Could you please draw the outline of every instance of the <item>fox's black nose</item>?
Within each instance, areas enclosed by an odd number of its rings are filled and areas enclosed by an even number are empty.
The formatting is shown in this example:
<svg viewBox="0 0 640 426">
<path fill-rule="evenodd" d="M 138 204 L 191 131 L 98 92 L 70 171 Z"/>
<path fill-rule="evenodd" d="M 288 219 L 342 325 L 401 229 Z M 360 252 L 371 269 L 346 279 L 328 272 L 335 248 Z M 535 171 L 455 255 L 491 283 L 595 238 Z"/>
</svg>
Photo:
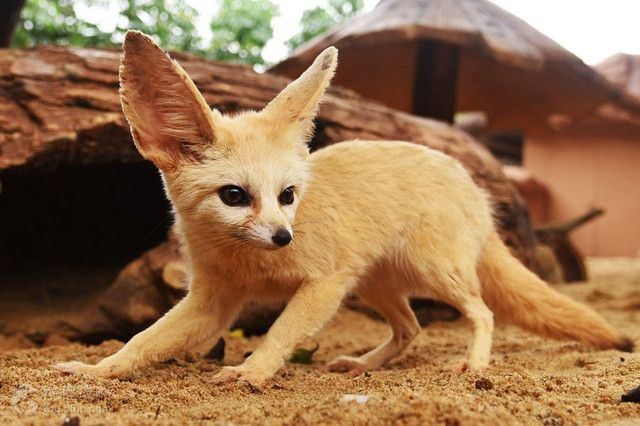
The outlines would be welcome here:
<svg viewBox="0 0 640 426">
<path fill-rule="evenodd" d="M 281 247 L 283 247 L 287 245 L 291 242 L 292 238 L 292 236 L 288 230 L 284 229 L 279 229 L 272 237 L 272 241 L 277 245 Z"/>
</svg>

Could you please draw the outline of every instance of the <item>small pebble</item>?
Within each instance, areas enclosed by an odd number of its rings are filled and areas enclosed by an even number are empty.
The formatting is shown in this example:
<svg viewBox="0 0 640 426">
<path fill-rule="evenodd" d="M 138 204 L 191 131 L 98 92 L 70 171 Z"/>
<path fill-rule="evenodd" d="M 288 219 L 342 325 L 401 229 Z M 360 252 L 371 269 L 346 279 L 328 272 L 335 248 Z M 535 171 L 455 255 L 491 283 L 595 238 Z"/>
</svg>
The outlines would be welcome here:
<svg viewBox="0 0 640 426">
<path fill-rule="evenodd" d="M 356 402 L 360 404 L 364 404 L 368 402 L 369 398 L 370 397 L 366 395 L 344 394 L 341 400 L 343 402 L 352 402 L 352 401 Z"/>
<path fill-rule="evenodd" d="M 640 386 L 639 386 L 632 390 L 621 396 L 621 400 L 623 402 L 629 402 L 640 403 Z"/>
<path fill-rule="evenodd" d="M 80 424 L 80 420 L 78 416 L 72 416 L 74 417 L 67 416 L 63 421 L 63 426 L 79 426 Z"/>
<path fill-rule="evenodd" d="M 493 389 L 494 385 L 490 379 L 486 378 L 479 378 L 475 383 L 475 388 L 481 390 L 488 390 Z"/>
</svg>

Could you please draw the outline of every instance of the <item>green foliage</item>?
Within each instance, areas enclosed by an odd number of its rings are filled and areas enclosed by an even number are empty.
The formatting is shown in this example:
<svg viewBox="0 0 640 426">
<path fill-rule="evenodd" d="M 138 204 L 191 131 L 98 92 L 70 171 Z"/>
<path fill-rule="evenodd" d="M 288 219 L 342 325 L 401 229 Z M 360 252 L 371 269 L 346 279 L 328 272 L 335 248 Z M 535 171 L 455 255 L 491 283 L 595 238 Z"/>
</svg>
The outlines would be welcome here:
<svg viewBox="0 0 640 426">
<path fill-rule="evenodd" d="M 21 14 L 21 18 L 13 37 L 13 46 L 18 48 L 31 47 L 37 44 L 61 44 L 77 46 L 101 46 L 110 44 L 111 36 L 102 32 L 95 24 L 84 22 L 77 17 L 71 0 L 28 0 Z"/>
<path fill-rule="evenodd" d="M 21 14 L 21 19 L 13 39 L 13 46 L 18 48 L 31 47 L 37 44 L 59 44 L 77 46 L 115 46 L 121 43 L 127 29 L 136 29 L 154 36 L 163 48 L 171 50 L 188 51 L 218 60 L 240 62 L 255 66 L 263 65 L 262 49 L 273 36 L 271 21 L 279 12 L 271 0 L 210 0 L 218 2 L 219 9 L 211 21 L 212 38 L 211 45 L 206 48 L 202 46 L 202 39 L 196 28 L 197 11 L 181 0 L 28 0 Z M 301 31 L 285 43 L 292 49 L 358 13 L 364 5 L 363 0 L 327 0 L 326 7 L 318 7 L 305 11 L 300 21 Z M 99 17 L 101 9 L 114 9 L 114 3 L 120 16 L 114 29 L 100 27 L 100 22 L 89 22 L 78 16 L 76 8 L 93 9 Z"/>
<path fill-rule="evenodd" d="M 202 47 L 202 39 L 196 28 L 197 11 L 181 0 L 28 0 L 21 14 L 21 19 L 13 40 L 13 46 L 18 48 L 31 47 L 38 44 L 58 44 L 76 46 L 116 46 L 121 43 L 128 29 L 137 29 L 153 36 L 163 48 L 171 50 L 188 51 L 214 59 L 241 62 L 256 66 L 264 63 L 261 53 L 264 46 L 273 36 L 271 20 L 277 13 L 277 7 L 269 0 L 210 0 L 219 2 L 219 11 L 210 23 L 213 34 L 210 48 Z M 108 8 L 117 10 L 119 15 L 115 29 L 101 28 L 99 22 L 88 22 L 80 18 L 77 13 L 80 8 L 93 10 L 98 17 Z"/>
<path fill-rule="evenodd" d="M 179 0 L 116 0 L 120 16 L 116 28 L 112 31 L 102 30 L 97 23 L 88 22 L 79 18 L 74 4 L 98 10 L 108 7 L 108 0 L 28 0 L 21 14 L 21 19 L 13 40 L 14 47 L 29 47 L 39 44 L 58 44 L 76 46 L 109 46 L 121 43 L 128 29 L 137 29 L 153 35 L 165 49 L 197 51 L 199 39 L 194 22 L 197 15 L 196 11 Z"/>
<path fill-rule="evenodd" d="M 291 363 L 304 364 L 309 364 L 313 363 L 313 356 L 319 348 L 319 344 L 316 343 L 315 347 L 311 349 L 299 348 L 295 349 L 291 355 L 288 361 Z"/>
<path fill-rule="evenodd" d="M 116 32 L 124 35 L 128 29 L 135 29 L 154 36 L 163 48 L 171 50 L 200 52 L 199 44 L 201 40 L 195 26 L 195 21 L 198 15 L 197 11 L 187 5 L 183 1 L 151 0 L 142 1 L 138 0 L 120 0 L 122 4 L 121 16 L 127 19 L 124 25 L 118 25 Z"/>
<path fill-rule="evenodd" d="M 221 8 L 211 21 L 212 39 L 210 50 L 205 54 L 214 59 L 246 63 L 252 65 L 265 64 L 262 55 L 262 50 L 267 42 L 273 37 L 273 29 L 271 25 L 271 19 L 278 14 L 277 8 L 270 0 L 222 0 Z"/>
<path fill-rule="evenodd" d="M 328 0 L 327 7 L 318 7 L 311 9 L 305 11 L 300 21 L 301 31 L 286 42 L 289 49 L 292 50 L 309 40 L 318 35 L 325 32 L 336 25 L 354 16 L 363 8 L 364 4 L 363 0 Z"/>
</svg>

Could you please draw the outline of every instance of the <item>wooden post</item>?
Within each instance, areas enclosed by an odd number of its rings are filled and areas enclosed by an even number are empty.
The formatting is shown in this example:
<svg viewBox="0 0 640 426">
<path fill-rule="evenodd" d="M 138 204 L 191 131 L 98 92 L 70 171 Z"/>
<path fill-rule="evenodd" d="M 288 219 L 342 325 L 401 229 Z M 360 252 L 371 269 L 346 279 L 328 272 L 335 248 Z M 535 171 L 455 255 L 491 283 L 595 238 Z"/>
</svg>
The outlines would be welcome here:
<svg viewBox="0 0 640 426">
<path fill-rule="evenodd" d="M 454 45 L 437 41 L 423 40 L 418 43 L 418 51 L 414 87 L 413 114 L 436 119 L 452 123 L 456 109 L 459 48 Z"/>
</svg>

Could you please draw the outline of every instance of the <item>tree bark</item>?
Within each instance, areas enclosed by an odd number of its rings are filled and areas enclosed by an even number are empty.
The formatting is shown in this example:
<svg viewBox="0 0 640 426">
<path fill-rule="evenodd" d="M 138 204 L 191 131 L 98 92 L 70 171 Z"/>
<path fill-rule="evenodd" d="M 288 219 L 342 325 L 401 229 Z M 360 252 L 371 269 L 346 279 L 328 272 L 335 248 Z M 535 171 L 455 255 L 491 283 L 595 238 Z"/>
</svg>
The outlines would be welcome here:
<svg viewBox="0 0 640 426">
<path fill-rule="evenodd" d="M 0 5 L 0 48 L 5 48 L 11 46 L 14 31 L 15 33 L 16 26 L 19 20 L 21 10 L 24 6 L 26 0 L 4 0 Z"/>
</svg>

